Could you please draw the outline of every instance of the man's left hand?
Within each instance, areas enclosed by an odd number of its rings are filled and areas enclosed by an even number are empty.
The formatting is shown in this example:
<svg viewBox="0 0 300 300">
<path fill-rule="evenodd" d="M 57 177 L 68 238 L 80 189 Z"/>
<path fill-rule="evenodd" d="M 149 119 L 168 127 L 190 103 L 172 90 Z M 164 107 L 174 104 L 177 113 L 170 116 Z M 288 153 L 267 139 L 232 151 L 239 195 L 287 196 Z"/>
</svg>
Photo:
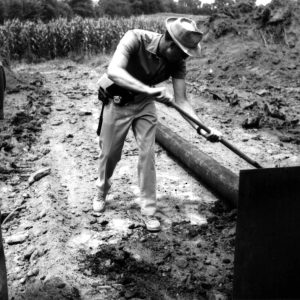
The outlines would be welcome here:
<svg viewBox="0 0 300 300">
<path fill-rule="evenodd" d="M 222 133 L 217 130 L 213 128 L 208 128 L 210 129 L 210 133 L 208 133 L 201 129 L 200 132 L 198 129 L 197 131 L 209 141 L 212 142 L 218 142 L 222 136 Z"/>
</svg>

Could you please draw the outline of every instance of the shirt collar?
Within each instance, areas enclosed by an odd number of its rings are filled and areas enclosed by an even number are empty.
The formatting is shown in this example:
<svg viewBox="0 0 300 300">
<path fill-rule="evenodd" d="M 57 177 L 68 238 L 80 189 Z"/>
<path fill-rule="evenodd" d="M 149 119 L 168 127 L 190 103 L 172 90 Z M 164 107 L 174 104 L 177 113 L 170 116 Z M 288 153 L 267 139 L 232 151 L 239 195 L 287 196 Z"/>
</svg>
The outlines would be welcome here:
<svg viewBox="0 0 300 300">
<path fill-rule="evenodd" d="M 146 47 L 146 50 L 155 55 L 158 56 L 158 47 L 161 37 L 162 39 L 162 34 L 157 34 Z"/>
</svg>

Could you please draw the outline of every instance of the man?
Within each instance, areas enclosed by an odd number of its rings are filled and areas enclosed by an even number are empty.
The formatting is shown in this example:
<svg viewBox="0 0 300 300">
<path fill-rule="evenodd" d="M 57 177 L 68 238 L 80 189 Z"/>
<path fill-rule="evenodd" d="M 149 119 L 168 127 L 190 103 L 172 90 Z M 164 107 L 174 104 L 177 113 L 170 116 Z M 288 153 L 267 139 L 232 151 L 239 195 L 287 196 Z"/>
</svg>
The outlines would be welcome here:
<svg viewBox="0 0 300 300">
<path fill-rule="evenodd" d="M 127 32 L 119 43 L 108 67 L 107 76 L 115 85 L 129 91 L 132 96 L 129 102 L 125 105 L 121 106 L 111 101 L 105 108 L 102 129 L 100 136 L 100 144 L 101 152 L 100 157 L 99 178 L 97 184 L 98 192 L 93 201 L 93 211 L 102 212 L 105 208 L 105 200 L 111 185 L 110 180 L 117 163 L 120 159 L 122 148 L 127 134 L 131 126 L 137 142 L 139 150 L 138 172 L 141 207 L 141 212 L 144 217 L 146 228 L 150 231 L 159 231 L 161 222 L 155 217 L 156 207 L 156 177 L 154 155 L 155 134 L 157 122 L 156 110 L 154 100 L 167 104 L 174 100 L 164 87 L 155 87 L 153 86 L 172 77 L 175 101 L 179 106 L 198 119 L 195 112 L 187 99 L 185 82 L 186 68 L 185 60 L 190 56 L 198 57 L 201 51 L 200 42 L 202 34 L 197 28 L 195 22 L 186 18 L 170 18 L 166 19 L 166 31 L 163 35 L 153 32 L 136 29 Z M 210 135 L 206 137 L 211 140 L 217 140 L 220 134 L 215 130 L 211 130 Z M 100 79 L 100 89 L 107 89 L 103 85 L 103 80 Z"/>
</svg>

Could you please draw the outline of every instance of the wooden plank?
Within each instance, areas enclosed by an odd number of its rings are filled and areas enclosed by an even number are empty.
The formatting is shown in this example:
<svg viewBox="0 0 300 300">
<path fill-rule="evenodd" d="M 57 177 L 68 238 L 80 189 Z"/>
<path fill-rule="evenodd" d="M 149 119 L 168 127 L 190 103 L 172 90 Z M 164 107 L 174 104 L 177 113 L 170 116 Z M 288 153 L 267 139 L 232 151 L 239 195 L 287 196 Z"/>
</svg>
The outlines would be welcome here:
<svg viewBox="0 0 300 300">
<path fill-rule="evenodd" d="M 300 167 L 291 167 L 289 168 L 276 168 L 253 170 L 245 170 L 240 172 L 238 213 L 234 271 L 234 284 L 233 299 L 300 299 L 300 278 L 299 274 L 300 258 Z"/>
</svg>

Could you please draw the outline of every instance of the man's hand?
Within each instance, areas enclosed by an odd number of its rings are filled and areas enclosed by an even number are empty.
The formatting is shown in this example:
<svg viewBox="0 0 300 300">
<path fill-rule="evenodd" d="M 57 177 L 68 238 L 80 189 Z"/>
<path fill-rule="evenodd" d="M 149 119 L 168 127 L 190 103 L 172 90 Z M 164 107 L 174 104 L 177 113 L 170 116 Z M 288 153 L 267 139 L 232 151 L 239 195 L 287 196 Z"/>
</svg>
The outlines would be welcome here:
<svg viewBox="0 0 300 300">
<path fill-rule="evenodd" d="M 202 129 L 198 128 L 197 131 L 200 135 L 204 136 L 208 141 L 213 142 L 218 142 L 222 136 L 222 133 L 217 130 L 213 128 L 208 128 L 210 129 L 210 133 L 208 133 Z"/>
<path fill-rule="evenodd" d="M 172 96 L 167 90 L 165 87 L 150 87 L 148 93 L 148 95 L 155 97 L 155 100 L 159 102 L 163 103 L 167 105 L 173 101 L 173 97 Z"/>
</svg>

